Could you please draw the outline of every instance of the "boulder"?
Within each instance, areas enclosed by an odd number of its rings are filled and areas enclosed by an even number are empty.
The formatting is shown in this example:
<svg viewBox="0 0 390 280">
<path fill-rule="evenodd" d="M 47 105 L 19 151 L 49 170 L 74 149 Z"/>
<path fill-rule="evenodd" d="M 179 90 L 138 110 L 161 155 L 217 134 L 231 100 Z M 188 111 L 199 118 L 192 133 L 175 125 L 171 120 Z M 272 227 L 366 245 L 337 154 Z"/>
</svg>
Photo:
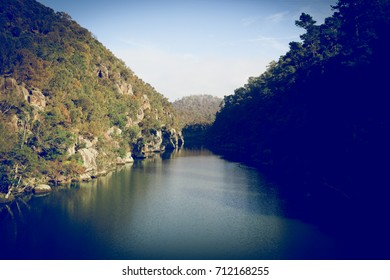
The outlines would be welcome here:
<svg viewBox="0 0 390 280">
<path fill-rule="evenodd" d="M 123 158 L 119 157 L 117 157 L 116 162 L 117 165 L 125 165 L 126 164 Z"/>
<path fill-rule="evenodd" d="M 151 156 L 152 153 L 162 152 L 166 150 L 174 150 L 181 147 L 185 143 L 181 132 L 179 133 L 174 129 L 167 129 L 163 128 L 165 129 L 155 131 L 152 133 L 153 135 L 147 139 L 140 137 L 137 141 L 137 143 L 133 145 L 132 153 L 134 158 L 141 159 Z"/>
<path fill-rule="evenodd" d="M 46 97 L 43 95 L 41 90 L 36 88 L 32 88 L 31 90 L 27 90 L 24 83 L 18 85 L 17 81 L 13 78 L 3 76 L 0 80 L 0 93 L 11 94 L 15 94 L 26 101 L 32 106 L 39 110 L 43 110 L 46 106 Z"/>
<path fill-rule="evenodd" d="M 82 157 L 83 161 L 83 167 L 86 169 L 86 173 L 90 173 L 92 174 L 96 172 L 97 168 L 96 159 L 98 155 L 98 151 L 96 149 L 92 148 L 85 148 L 78 150 L 78 154 L 79 152 Z"/>
<path fill-rule="evenodd" d="M 162 146 L 163 146 L 168 150 L 173 150 L 177 148 L 178 142 L 178 137 L 175 129 L 171 128 L 173 129 L 166 130 L 162 130 Z"/>
<path fill-rule="evenodd" d="M 49 185 L 43 184 L 39 184 L 41 185 L 38 185 L 33 188 L 33 192 L 36 194 L 43 194 L 51 192 L 51 187 Z"/>
<path fill-rule="evenodd" d="M 15 94 L 20 97 L 25 99 L 27 102 L 27 96 L 21 97 L 27 92 L 28 95 L 28 93 L 27 89 L 24 88 L 24 86 L 19 86 L 17 82 L 14 78 L 7 76 L 2 76 L 0 79 L 0 94 L 9 94 L 7 95 L 13 94 L 11 95 Z"/>
<path fill-rule="evenodd" d="M 119 165 L 123 165 L 127 164 L 132 163 L 134 162 L 134 158 L 133 160 L 132 155 L 130 151 L 129 153 L 127 153 L 125 157 L 117 157 L 116 164 Z"/>
<path fill-rule="evenodd" d="M 132 157 L 131 151 L 130 153 L 129 151 L 123 159 L 125 162 L 126 163 L 133 163 L 134 161 L 134 159 Z"/>
<path fill-rule="evenodd" d="M 73 144 L 69 147 L 67 151 L 67 155 L 70 156 L 74 155 L 76 152 L 76 145 L 75 143 Z"/>
<path fill-rule="evenodd" d="M 4 81 L 1 85 L 1 87 L 7 90 L 13 90 L 18 88 L 18 86 L 17 82 L 14 78 L 8 77 L 4 77 Z"/>
</svg>

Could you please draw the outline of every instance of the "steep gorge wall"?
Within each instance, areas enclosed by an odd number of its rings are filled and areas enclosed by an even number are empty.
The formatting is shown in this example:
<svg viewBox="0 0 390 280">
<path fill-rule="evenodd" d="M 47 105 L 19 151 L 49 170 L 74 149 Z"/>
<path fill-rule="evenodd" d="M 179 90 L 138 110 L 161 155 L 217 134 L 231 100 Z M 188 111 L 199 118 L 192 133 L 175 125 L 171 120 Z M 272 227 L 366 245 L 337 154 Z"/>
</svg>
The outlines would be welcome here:
<svg viewBox="0 0 390 280">
<path fill-rule="evenodd" d="M 175 116 L 168 100 L 149 85 L 136 76 L 126 65 L 95 39 L 89 31 L 81 27 L 65 13 L 55 12 L 33 0 L 5 0 L 0 2 L 0 96 L 0 193 L 50 181 L 54 183 L 66 182 L 74 179 L 88 180 L 106 173 L 117 165 L 132 162 L 132 156 L 141 158 L 151 152 L 160 152 L 166 149 L 176 149 L 181 142 L 177 128 Z M 142 147 L 137 143 L 145 143 Z"/>
</svg>

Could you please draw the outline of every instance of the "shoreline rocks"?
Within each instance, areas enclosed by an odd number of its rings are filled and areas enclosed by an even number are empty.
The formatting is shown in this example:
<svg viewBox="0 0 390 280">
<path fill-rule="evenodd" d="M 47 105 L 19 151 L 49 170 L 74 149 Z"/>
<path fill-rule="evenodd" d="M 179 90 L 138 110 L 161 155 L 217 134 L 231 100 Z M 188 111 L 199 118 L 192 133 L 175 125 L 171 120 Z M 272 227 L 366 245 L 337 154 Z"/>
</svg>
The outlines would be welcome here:
<svg viewBox="0 0 390 280">
<path fill-rule="evenodd" d="M 173 150 L 181 148 L 184 144 L 184 140 L 182 134 L 174 129 L 164 129 L 159 130 L 155 130 L 150 137 L 146 139 L 143 137 L 138 138 L 137 143 L 133 145 L 133 157 L 137 159 L 145 159 L 150 155 L 154 153 L 159 153 L 163 152 L 167 150 Z"/>
<path fill-rule="evenodd" d="M 52 189 L 51 188 L 49 185 L 44 184 L 40 184 L 36 186 L 33 189 L 33 193 L 36 194 L 43 194 L 50 193 Z"/>
<path fill-rule="evenodd" d="M 122 165 L 129 164 L 134 162 L 134 158 L 133 160 L 132 155 L 130 151 L 129 153 L 127 153 L 125 157 L 121 158 L 122 157 L 117 157 L 116 164 L 118 165 Z"/>
</svg>

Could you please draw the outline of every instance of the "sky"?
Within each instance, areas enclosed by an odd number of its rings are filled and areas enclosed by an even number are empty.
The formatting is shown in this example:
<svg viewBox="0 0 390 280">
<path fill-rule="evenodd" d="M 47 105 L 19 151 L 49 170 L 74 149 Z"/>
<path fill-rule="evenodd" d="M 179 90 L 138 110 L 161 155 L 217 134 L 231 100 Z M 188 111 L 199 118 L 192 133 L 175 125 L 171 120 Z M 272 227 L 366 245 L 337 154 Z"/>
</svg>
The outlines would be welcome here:
<svg viewBox="0 0 390 280">
<path fill-rule="evenodd" d="M 172 101 L 188 95 L 207 94 L 223 97 L 234 93 L 235 89 L 241 87 L 247 82 L 249 77 L 261 75 L 272 60 L 276 60 L 288 51 L 289 41 L 300 41 L 299 37 L 304 30 L 295 26 L 295 22 L 302 12 L 309 13 L 318 23 L 322 23 L 325 18 L 332 15 L 331 5 L 335 4 L 336 0 L 183 0 L 81 0 L 38 0 L 43 4 L 57 11 L 62 11 L 67 13 L 82 26 L 89 30 L 109 49 L 142 79 Z"/>
</svg>

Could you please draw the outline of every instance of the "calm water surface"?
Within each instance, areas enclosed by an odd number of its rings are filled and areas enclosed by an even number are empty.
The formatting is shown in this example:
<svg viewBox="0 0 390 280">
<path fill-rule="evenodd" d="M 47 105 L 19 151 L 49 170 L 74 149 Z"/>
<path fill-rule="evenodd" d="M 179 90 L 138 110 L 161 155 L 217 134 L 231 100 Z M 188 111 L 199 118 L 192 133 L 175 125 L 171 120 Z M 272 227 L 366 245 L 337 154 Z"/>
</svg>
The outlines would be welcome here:
<svg viewBox="0 0 390 280">
<path fill-rule="evenodd" d="M 278 194 L 277 189 L 263 179 L 262 175 L 256 170 L 237 163 L 226 161 L 206 150 L 188 150 L 184 149 L 167 156 L 137 162 L 132 166 L 126 166 L 107 176 L 77 187 L 69 187 L 55 190 L 49 195 L 42 197 L 33 197 L 25 204 L 21 202 L 13 206 L 13 218 L 3 209 L 0 222 L 0 232 L 3 248 L 0 253 L 0 258 L 11 259 L 302 259 L 333 258 L 336 251 L 336 245 L 331 238 L 314 226 L 298 220 L 287 218 L 284 212 L 284 205 Z"/>
</svg>

